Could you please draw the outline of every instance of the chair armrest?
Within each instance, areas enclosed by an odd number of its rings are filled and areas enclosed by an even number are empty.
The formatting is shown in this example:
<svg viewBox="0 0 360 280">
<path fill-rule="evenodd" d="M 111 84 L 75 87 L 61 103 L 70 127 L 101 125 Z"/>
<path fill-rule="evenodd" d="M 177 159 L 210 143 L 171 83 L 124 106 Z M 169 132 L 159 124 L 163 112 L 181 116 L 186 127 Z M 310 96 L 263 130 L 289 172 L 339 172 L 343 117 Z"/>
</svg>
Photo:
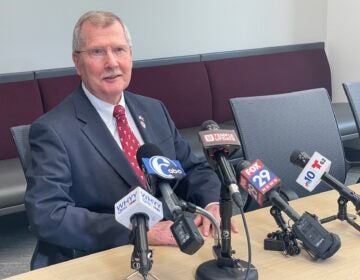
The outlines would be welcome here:
<svg viewBox="0 0 360 280">
<path fill-rule="evenodd" d="M 345 160 L 346 173 L 345 184 L 347 186 L 359 183 L 360 181 L 360 162 L 358 161 L 351 161 Z"/>
</svg>

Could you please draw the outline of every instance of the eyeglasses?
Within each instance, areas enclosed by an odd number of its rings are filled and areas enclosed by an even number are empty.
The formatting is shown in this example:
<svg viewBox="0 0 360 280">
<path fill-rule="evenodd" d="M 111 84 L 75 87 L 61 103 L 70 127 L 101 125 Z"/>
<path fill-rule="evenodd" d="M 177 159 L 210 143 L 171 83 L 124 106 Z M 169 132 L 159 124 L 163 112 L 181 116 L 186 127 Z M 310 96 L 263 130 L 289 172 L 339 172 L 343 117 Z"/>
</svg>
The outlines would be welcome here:
<svg viewBox="0 0 360 280">
<path fill-rule="evenodd" d="M 106 48 L 93 48 L 89 49 L 80 51 L 76 51 L 74 52 L 79 54 L 82 53 L 87 53 L 89 56 L 90 57 L 94 59 L 102 59 L 106 57 L 108 52 Z M 130 53 L 130 48 L 128 47 L 113 47 L 115 48 L 111 48 L 111 51 L 114 56 L 118 58 L 123 58 L 129 55 Z"/>
</svg>

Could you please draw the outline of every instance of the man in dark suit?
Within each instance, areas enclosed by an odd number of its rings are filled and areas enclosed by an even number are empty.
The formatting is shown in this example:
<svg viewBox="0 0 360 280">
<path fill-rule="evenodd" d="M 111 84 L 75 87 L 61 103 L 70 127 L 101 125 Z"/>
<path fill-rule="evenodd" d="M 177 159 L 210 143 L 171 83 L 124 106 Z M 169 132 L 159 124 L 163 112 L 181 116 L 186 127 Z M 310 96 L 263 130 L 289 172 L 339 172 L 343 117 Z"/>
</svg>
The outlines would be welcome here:
<svg viewBox="0 0 360 280">
<path fill-rule="evenodd" d="M 112 13 L 102 12 L 88 12 L 80 18 L 74 29 L 73 44 L 73 59 L 78 73 L 82 79 L 82 84 L 67 98 L 59 105 L 33 123 L 30 132 L 30 139 L 32 162 L 26 174 L 28 185 L 25 197 L 26 208 L 32 228 L 36 232 L 39 241 L 32 260 L 32 268 L 38 268 L 70 259 L 79 256 L 129 243 L 129 230 L 114 220 L 114 203 L 127 194 L 131 187 L 143 185 L 142 176 L 132 158 L 124 152 L 127 148 L 119 129 L 117 120 L 113 115 L 114 108 L 120 106 L 124 111 L 133 142 L 137 142 L 132 149 L 144 143 L 153 143 L 161 149 L 166 157 L 180 161 L 187 175 L 179 184 L 176 193 L 184 199 L 207 209 L 219 219 L 219 208 L 218 203 L 220 188 L 220 181 L 205 162 L 201 161 L 191 153 L 189 145 L 179 133 L 163 104 L 159 101 L 124 91 L 130 82 L 132 66 L 132 52 L 130 35 L 121 20 Z M 148 235 L 150 245 L 177 245 L 170 231 L 171 221 L 162 221 L 149 230 Z M 198 217 L 196 221 L 197 225 L 203 224 L 202 232 L 205 236 L 209 235 L 210 226 L 209 222 Z"/>
</svg>

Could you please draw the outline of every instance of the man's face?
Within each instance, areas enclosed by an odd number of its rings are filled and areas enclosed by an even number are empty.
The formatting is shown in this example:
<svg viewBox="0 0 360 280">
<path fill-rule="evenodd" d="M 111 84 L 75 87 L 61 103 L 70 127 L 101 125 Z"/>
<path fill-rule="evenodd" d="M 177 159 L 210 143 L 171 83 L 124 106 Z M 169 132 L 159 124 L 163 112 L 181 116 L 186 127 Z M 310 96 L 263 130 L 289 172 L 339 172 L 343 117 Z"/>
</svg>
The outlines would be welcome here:
<svg viewBox="0 0 360 280">
<path fill-rule="evenodd" d="M 85 22 L 82 27 L 82 35 L 84 39 L 81 49 L 81 53 L 74 53 L 73 58 L 77 71 L 88 90 L 93 94 L 100 99 L 107 102 L 116 105 L 120 100 L 122 91 L 129 85 L 131 77 L 132 63 L 132 52 L 126 40 L 123 28 L 119 22 L 115 22 L 111 25 L 104 28 L 93 26 L 89 22 Z"/>
</svg>

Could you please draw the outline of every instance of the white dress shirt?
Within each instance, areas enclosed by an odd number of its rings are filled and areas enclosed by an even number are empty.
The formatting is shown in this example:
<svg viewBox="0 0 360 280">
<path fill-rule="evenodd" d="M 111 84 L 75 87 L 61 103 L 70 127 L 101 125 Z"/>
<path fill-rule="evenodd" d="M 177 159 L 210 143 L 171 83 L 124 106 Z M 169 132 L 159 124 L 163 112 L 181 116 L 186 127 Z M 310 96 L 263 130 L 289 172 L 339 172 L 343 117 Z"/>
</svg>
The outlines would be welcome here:
<svg viewBox="0 0 360 280">
<path fill-rule="evenodd" d="M 90 92 L 82 82 L 82 87 L 87 97 L 98 113 L 102 119 L 117 143 L 122 150 L 122 146 L 119 137 L 116 118 L 113 115 L 114 108 L 115 106 L 100 99 L 94 95 L 90 93 Z M 144 142 L 132 116 L 125 103 L 124 93 L 122 93 L 122 97 L 118 105 L 124 106 L 127 120 L 130 127 L 139 143 L 140 146 L 144 144 Z"/>
</svg>

